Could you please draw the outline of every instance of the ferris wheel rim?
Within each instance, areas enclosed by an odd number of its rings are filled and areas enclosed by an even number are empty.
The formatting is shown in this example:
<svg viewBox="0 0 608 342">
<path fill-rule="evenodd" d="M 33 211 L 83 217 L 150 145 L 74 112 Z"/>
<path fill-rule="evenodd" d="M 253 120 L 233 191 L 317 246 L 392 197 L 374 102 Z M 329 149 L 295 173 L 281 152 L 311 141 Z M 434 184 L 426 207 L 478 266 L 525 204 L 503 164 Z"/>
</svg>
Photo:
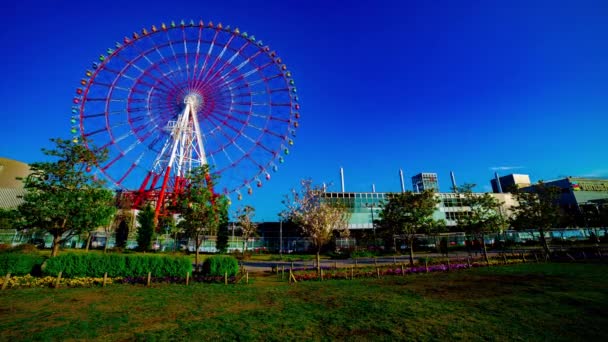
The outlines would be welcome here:
<svg viewBox="0 0 608 342">
<path fill-rule="evenodd" d="M 274 51 L 271 52 L 269 47 L 256 40 L 240 33 L 238 29 L 231 31 L 222 27 L 221 24 L 214 26 L 212 24 L 204 25 L 202 21 L 196 26 L 191 23 L 190 27 L 182 21 L 181 25 L 172 24 L 171 28 L 163 25 L 161 30 L 153 28 L 151 32 L 142 31 L 142 37 L 134 32 L 133 39 L 125 38 L 124 44 L 117 44 L 117 50 L 108 49 L 108 56 L 100 55 L 100 63 L 94 64 L 94 71 L 87 71 L 88 80 L 84 83 L 84 79 L 80 82 L 86 88 L 77 90 L 78 96 L 74 98 L 74 104 L 78 105 L 79 127 L 83 143 L 89 148 L 94 148 L 89 142 L 89 136 L 96 135 L 97 131 L 87 132 L 85 125 L 85 119 L 100 115 L 105 116 L 105 133 L 109 134 L 109 141 L 101 148 L 113 147 L 121 151 L 115 159 L 123 158 L 128 152 L 118 145 L 118 139 L 112 130 L 110 102 L 120 77 L 126 75 L 126 70 L 142 59 L 147 59 L 150 65 L 137 76 L 134 85 L 138 84 L 145 77 L 151 74 L 150 69 L 159 68 L 158 63 L 169 63 L 173 60 L 178 63 L 179 58 L 184 57 L 188 61 L 187 43 L 197 42 L 198 46 L 209 41 L 211 46 L 209 52 L 215 44 L 227 51 L 235 52 L 233 59 L 249 46 L 254 46 L 257 50 L 254 56 L 240 56 L 246 59 L 240 65 L 251 63 L 254 67 L 249 73 L 259 73 L 261 77 L 253 82 L 264 83 L 267 96 L 273 91 L 267 81 L 278 77 L 285 81 L 285 88 L 279 91 L 288 91 L 289 103 L 272 103 L 272 97 L 268 106 L 289 106 L 289 119 L 275 118 L 270 114 L 266 115 L 267 121 L 266 126 L 260 129 L 262 133 L 254 139 L 246 136 L 245 129 L 250 128 L 249 121 L 252 115 L 261 115 L 255 113 L 253 99 L 249 103 L 249 110 L 239 114 L 246 114 L 245 120 L 238 119 L 239 110 L 229 110 L 224 114 L 223 121 L 217 112 L 210 111 L 205 118 L 217 125 L 218 132 L 225 135 L 225 143 L 208 152 L 212 158 L 221 151 L 225 153 L 224 149 L 227 145 L 234 144 L 243 152 L 238 158 L 214 173 L 220 174 L 226 170 L 235 167 L 245 159 L 249 159 L 257 168 L 256 172 L 251 172 L 248 178 L 244 179 L 240 187 L 223 192 L 236 192 L 245 187 L 250 188 L 252 182 L 260 182 L 259 176 L 276 167 L 275 161 L 282 162 L 281 149 L 285 148 L 285 154 L 289 154 L 286 145 L 293 145 L 293 139 L 289 137 L 295 134 L 299 117 L 299 102 L 291 74 Z M 121 58 L 120 52 L 132 46 L 141 38 L 148 36 L 158 35 L 173 29 L 182 29 L 185 53 L 176 53 L 172 46 L 176 41 L 169 40 L 160 44 L 153 44 L 149 49 L 137 54 L 135 60 L 131 61 L 126 60 L 122 70 L 116 71 L 106 66 L 113 57 Z M 127 120 L 131 130 L 134 134 L 137 142 L 141 144 L 156 132 L 157 137 L 163 135 L 162 129 L 152 116 L 156 114 L 151 110 L 150 101 L 153 92 L 184 92 L 183 88 L 163 89 L 155 85 L 163 80 L 174 83 L 170 76 L 174 73 L 185 73 L 177 63 L 178 70 L 172 70 L 168 75 L 160 69 L 161 80 L 155 80 L 154 86 L 150 88 L 148 96 L 148 110 L 143 114 L 150 117 L 150 122 L 154 122 L 154 127 L 148 128 L 143 137 L 139 135 L 140 131 L 133 126 L 134 121 L 130 116 L 133 112 L 130 107 L 133 102 L 131 96 L 135 88 L 130 88 L 126 98 L 127 104 Z M 207 92 L 212 88 L 217 91 L 217 83 L 222 81 L 223 76 L 219 78 L 215 78 L 227 65 L 230 71 L 225 76 L 237 72 L 237 77 L 233 81 L 246 79 L 249 75 L 238 74 L 240 69 L 231 64 L 232 60 L 227 63 L 223 61 L 219 70 L 214 70 L 214 66 L 221 59 L 221 55 L 216 55 L 212 65 L 207 69 L 204 77 L 192 79 L 188 78 L 190 66 L 186 64 L 186 79 L 189 83 L 187 92 L 200 87 Z M 85 106 L 87 102 L 95 100 L 88 97 L 89 92 L 94 85 L 100 85 L 102 82 L 96 82 L 98 75 L 104 71 L 114 72 L 117 76 L 109 86 L 108 95 L 105 99 L 105 106 L 104 113 L 85 113 Z M 125 189 L 123 182 L 134 167 L 138 166 L 139 155 L 135 160 L 130 168 L 118 179 L 105 172 L 115 160 L 111 161 L 105 165 L 98 164 L 97 168 L 117 187 Z M 263 146 L 261 141 L 265 134 L 276 135 L 284 140 L 278 149 Z M 159 59 L 156 63 L 152 63 L 148 58 L 147 53 L 156 52 L 160 55 L 160 49 L 169 46 L 173 51 L 173 56 Z M 192 74 L 197 72 L 199 58 L 204 57 L 204 64 L 200 67 L 199 74 L 203 72 L 211 56 L 210 53 L 203 54 L 195 53 Z M 267 124 L 272 120 L 280 120 L 285 121 L 284 132 L 274 132 L 268 129 Z M 256 148 L 268 152 L 272 157 L 259 163 L 252 155 Z M 280 65 L 278 75 L 266 76 L 260 72 L 265 67 L 274 64 Z M 186 39 L 186 33 L 185 29 L 191 27 L 197 27 L 199 31 L 198 39 Z M 242 135 L 251 140 L 253 144 L 246 149 L 240 147 L 235 143 Z M 201 40 L 201 35 L 204 29 L 215 30 L 214 38 L 210 41 Z M 219 32 L 230 32 L 230 39 L 226 43 L 216 42 L 216 38 Z M 267 55 L 269 61 L 265 66 L 257 65 L 253 59 L 261 54 Z M 242 39 L 245 43 L 238 49 L 230 45 L 234 39 Z M 227 121 L 235 121 L 243 124 L 239 130 L 229 125 Z M 246 81 L 237 88 L 250 89 L 250 84 Z M 234 102 L 233 89 L 228 88 L 231 101 Z M 235 131 L 232 137 L 225 132 L 229 129 Z M 159 139 L 155 138 L 148 146 L 154 146 Z M 173 98 L 178 98 L 184 94 L 170 94 Z M 205 83 L 211 79 L 212 83 Z M 227 91 L 223 89 L 220 93 Z M 227 128 L 223 129 L 224 124 Z"/>
</svg>

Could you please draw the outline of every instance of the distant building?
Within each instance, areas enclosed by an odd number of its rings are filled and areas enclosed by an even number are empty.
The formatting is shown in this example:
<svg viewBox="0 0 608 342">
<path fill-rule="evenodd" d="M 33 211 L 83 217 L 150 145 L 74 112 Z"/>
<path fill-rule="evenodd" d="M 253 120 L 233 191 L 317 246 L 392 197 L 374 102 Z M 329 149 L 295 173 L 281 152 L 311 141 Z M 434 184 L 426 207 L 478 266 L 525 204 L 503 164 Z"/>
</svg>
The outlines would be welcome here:
<svg viewBox="0 0 608 342">
<path fill-rule="evenodd" d="M 368 192 L 364 193 L 354 192 L 325 192 L 322 196 L 333 201 L 342 201 L 350 210 L 350 219 L 347 227 L 352 230 L 373 229 L 372 221 L 380 219 L 379 215 L 382 210 L 382 203 L 388 200 L 394 193 L 388 193 Z M 458 219 L 469 212 L 470 208 L 464 205 L 464 194 L 456 193 L 435 193 L 440 201 L 437 205 L 432 218 L 445 220 L 448 228 L 457 226 Z M 508 193 L 490 194 L 504 204 L 500 208 L 502 214 L 508 217 L 511 215 L 511 208 L 517 204 L 513 194 Z"/>
<path fill-rule="evenodd" d="M 412 177 L 412 186 L 414 192 L 421 192 L 425 190 L 433 190 L 439 192 L 438 178 L 436 173 L 420 173 Z"/>
<path fill-rule="evenodd" d="M 523 174 L 511 174 L 499 177 L 500 183 L 500 190 L 498 186 L 496 178 L 491 179 L 492 190 L 494 193 L 507 192 L 515 188 L 520 188 L 529 186 L 531 184 L 529 175 Z"/>
<path fill-rule="evenodd" d="M 608 204 L 608 179 L 585 178 L 579 177 L 567 177 L 565 178 L 543 182 L 544 186 L 555 186 L 563 190 L 559 201 L 561 206 L 565 208 L 575 208 L 580 210 L 581 206 L 589 205 L 591 206 Z M 525 191 L 529 191 L 534 192 L 537 185 L 531 185 L 522 189 Z"/>
<path fill-rule="evenodd" d="M 22 181 L 17 179 L 17 177 L 25 178 L 30 174 L 30 167 L 26 164 L 15 160 L 4 158 L 0 158 L 0 208 L 10 209 L 15 208 L 22 202 L 21 197 L 24 193 L 23 185 Z"/>
</svg>

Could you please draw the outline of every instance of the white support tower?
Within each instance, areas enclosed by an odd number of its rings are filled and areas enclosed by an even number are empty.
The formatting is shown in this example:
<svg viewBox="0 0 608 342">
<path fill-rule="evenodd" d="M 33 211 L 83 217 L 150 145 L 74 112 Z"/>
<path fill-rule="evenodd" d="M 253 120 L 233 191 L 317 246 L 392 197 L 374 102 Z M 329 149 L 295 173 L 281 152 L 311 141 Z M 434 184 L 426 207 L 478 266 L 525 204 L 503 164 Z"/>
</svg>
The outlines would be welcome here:
<svg viewBox="0 0 608 342">
<path fill-rule="evenodd" d="M 180 185 L 179 183 L 185 179 L 187 173 L 200 166 L 207 165 L 207 160 L 204 147 L 204 142 L 202 137 L 197 115 L 197 111 L 203 103 L 202 97 L 196 93 L 192 93 L 184 96 L 184 109 L 175 121 L 169 121 L 166 128 L 170 135 L 154 163 L 153 170 L 156 175 L 164 175 L 157 205 L 157 216 L 168 188 L 172 188 L 174 192 Z"/>
</svg>

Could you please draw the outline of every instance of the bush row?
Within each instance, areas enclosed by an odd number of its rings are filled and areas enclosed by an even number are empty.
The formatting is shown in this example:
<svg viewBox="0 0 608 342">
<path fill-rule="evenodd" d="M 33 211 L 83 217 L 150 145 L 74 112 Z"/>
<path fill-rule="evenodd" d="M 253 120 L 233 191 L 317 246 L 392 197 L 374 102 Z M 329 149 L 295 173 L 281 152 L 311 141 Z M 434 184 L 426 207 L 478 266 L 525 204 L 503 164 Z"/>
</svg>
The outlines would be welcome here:
<svg viewBox="0 0 608 342">
<path fill-rule="evenodd" d="M 123 277 L 130 276 L 135 277 L 146 276 L 150 271 L 154 277 L 184 277 L 185 274 L 192 271 L 192 265 L 190 259 L 186 257 L 175 257 L 148 255 L 92 254 L 80 254 L 66 253 L 47 260 L 42 268 L 44 274 L 56 276 L 61 270 L 63 277 L 102 277 L 106 271 L 109 277 Z"/>
<path fill-rule="evenodd" d="M 12 252 L 6 252 L 0 253 L 0 275 L 4 275 L 10 272 L 11 274 L 16 276 L 29 274 L 33 272 L 34 268 L 42 263 L 44 258 L 40 255 L 36 254 L 29 254 L 11 251 Z"/>
<path fill-rule="evenodd" d="M 230 276 L 234 276 L 239 272 L 239 267 L 237 259 L 231 256 L 226 256 L 219 255 L 215 256 L 212 256 L 206 259 L 203 265 L 203 274 L 211 276 L 224 276 L 226 272 Z"/>
</svg>

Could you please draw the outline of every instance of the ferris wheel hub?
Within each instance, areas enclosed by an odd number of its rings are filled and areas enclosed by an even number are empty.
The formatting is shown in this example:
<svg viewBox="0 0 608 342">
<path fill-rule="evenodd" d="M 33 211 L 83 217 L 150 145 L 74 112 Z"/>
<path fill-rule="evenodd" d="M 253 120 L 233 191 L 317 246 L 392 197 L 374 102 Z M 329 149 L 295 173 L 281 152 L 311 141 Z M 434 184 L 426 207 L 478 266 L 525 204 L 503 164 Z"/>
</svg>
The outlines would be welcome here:
<svg viewBox="0 0 608 342">
<path fill-rule="evenodd" d="M 203 99 L 201 95 L 199 93 L 193 92 L 188 94 L 184 97 L 184 103 L 185 105 L 189 105 L 196 111 L 198 110 L 203 103 Z"/>
</svg>

